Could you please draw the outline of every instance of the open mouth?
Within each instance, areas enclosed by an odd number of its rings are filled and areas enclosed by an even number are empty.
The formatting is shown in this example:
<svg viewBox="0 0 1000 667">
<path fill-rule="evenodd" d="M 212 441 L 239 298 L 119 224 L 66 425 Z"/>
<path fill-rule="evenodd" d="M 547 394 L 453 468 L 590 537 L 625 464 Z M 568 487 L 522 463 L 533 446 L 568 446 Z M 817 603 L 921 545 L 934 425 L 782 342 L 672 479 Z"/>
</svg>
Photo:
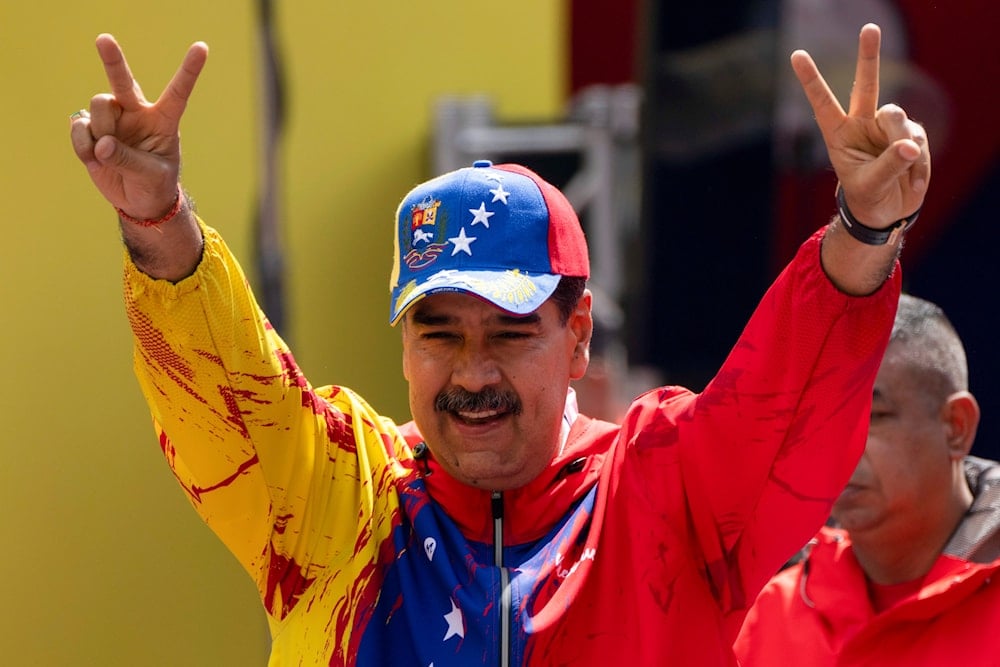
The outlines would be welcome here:
<svg viewBox="0 0 1000 667">
<path fill-rule="evenodd" d="M 464 423 L 471 425 L 479 425 L 486 424 L 497 421 L 507 416 L 508 412 L 501 410 L 484 410 L 474 411 L 464 410 L 462 411 L 452 411 L 451 414 Z"/>
</svg>

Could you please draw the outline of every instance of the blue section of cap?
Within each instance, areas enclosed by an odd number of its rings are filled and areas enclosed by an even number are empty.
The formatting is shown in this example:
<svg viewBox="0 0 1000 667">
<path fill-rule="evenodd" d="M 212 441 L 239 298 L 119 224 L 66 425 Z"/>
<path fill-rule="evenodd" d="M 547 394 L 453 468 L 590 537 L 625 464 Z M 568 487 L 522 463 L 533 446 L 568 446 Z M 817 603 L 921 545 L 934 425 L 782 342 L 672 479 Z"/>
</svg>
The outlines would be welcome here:
<svg viewBox="0 0 1000 667">
<path fill-rule="evenodd" d="M 549 221 L 547 205 L 536 183 L 528 176 L 492 167 L 492 163 L 484 160 L 421 184 L 409 193 L 399 208 L 397 226 L 399 256 L 399 273 L 392 291 L 391 321 L 395 321 L 402 310 L 420 296 L 435 291 L 466 291 L 486 299 L 511 312 L 526 313 L 538 307 L 551 293 L 557 280 L 539 280 L 539 276 L 553 278 L 548 247 Z M 519 294 L 518 289 L 533 292 L 529 297 L 497 298 L 496 293 Z M 523 310 L 522 303 L 534 304 L 529 310 Z M 545 294 L 536 304 L 536 295 Z"/>
</svg>

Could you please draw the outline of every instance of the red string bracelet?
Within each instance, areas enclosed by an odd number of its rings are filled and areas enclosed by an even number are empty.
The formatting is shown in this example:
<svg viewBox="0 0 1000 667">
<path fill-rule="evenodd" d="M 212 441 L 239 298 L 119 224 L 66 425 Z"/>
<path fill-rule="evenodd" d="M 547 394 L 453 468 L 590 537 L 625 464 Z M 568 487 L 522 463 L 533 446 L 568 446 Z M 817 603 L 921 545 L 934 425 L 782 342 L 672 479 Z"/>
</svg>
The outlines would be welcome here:
<svg viewBox="0 0 1000 667">
<path fill-rule="evenodd" d="M 155 227 L 164 223 L 170 220 L 176 216 L 182 208 L 184 201 L 183 190 L 178 183 L 177 190 L 177 195 L 171 208 L 164 216 L 154 219 L 138 219 L 131 216 L 124 212 L 121 208 L 115 207 L 115 209 L 121 219 L 130 223 L 143 227 Z"/>
</svg>

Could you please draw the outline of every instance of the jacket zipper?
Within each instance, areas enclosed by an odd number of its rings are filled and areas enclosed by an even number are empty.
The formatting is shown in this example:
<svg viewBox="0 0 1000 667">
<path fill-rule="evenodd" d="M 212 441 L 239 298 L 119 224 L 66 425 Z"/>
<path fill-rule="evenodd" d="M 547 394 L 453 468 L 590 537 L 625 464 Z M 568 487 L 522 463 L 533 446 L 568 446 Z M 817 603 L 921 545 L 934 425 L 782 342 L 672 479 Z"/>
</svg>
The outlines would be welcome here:
<svg viewBox="0 0 1000 667">
<path fill-rule="evenodd" d="M 503 518 L 504 510 L 502 492 L 493 490 L 491 497 L 491 501 L 494 530 L 494 555 L 495 565 L 499 568 L 501 589 L 500 610 L 500 667 L 510 667 L 510 652 L 511 630 L 510 626 L 511 610 L 511 597 L 509 573 L 503 562 Z"/>
</svg>

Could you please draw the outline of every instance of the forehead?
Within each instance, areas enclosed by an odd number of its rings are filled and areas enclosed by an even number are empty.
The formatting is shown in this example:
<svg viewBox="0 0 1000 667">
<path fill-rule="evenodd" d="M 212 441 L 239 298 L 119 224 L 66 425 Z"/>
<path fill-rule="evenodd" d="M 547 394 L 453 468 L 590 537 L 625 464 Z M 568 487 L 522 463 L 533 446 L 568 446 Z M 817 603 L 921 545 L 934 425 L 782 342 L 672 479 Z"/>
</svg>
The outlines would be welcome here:
<svg viewBox="0 0 1000 667">
<path fill-rule="evenodd" d="M 903 349 L 897 344 L 893 342 L 888 347 L 880 364 L 875 381 L 876 387 L 883 386 L 891 387 L 896 385 L 905 386 L 912 383 L 913 375 L 913 369 Z"/>
<path fill-rule="evenodd" d="M 888 346 L 874 383 L 874 398 L 898 402 L 912 400 L 919 400 L 923 402 L 933 402 L 940 390 L 935 375 L 915 362 L 910 349 L 905 345 L 894 342 Z"/>
<path fill-rule="evenodd" d="M 524 325 L 542 322 L 556 307 L 547 301 L 539 308 L 525 315 L 511 313 L 485 300 L 471 294 L 462 292 L 443 292 L 426 296 L 413 305 L 406 314 L 405 322 L 416 325 L 438 325 L 445 324 L 476 323 L 502 325 Z"/>
</svg>

